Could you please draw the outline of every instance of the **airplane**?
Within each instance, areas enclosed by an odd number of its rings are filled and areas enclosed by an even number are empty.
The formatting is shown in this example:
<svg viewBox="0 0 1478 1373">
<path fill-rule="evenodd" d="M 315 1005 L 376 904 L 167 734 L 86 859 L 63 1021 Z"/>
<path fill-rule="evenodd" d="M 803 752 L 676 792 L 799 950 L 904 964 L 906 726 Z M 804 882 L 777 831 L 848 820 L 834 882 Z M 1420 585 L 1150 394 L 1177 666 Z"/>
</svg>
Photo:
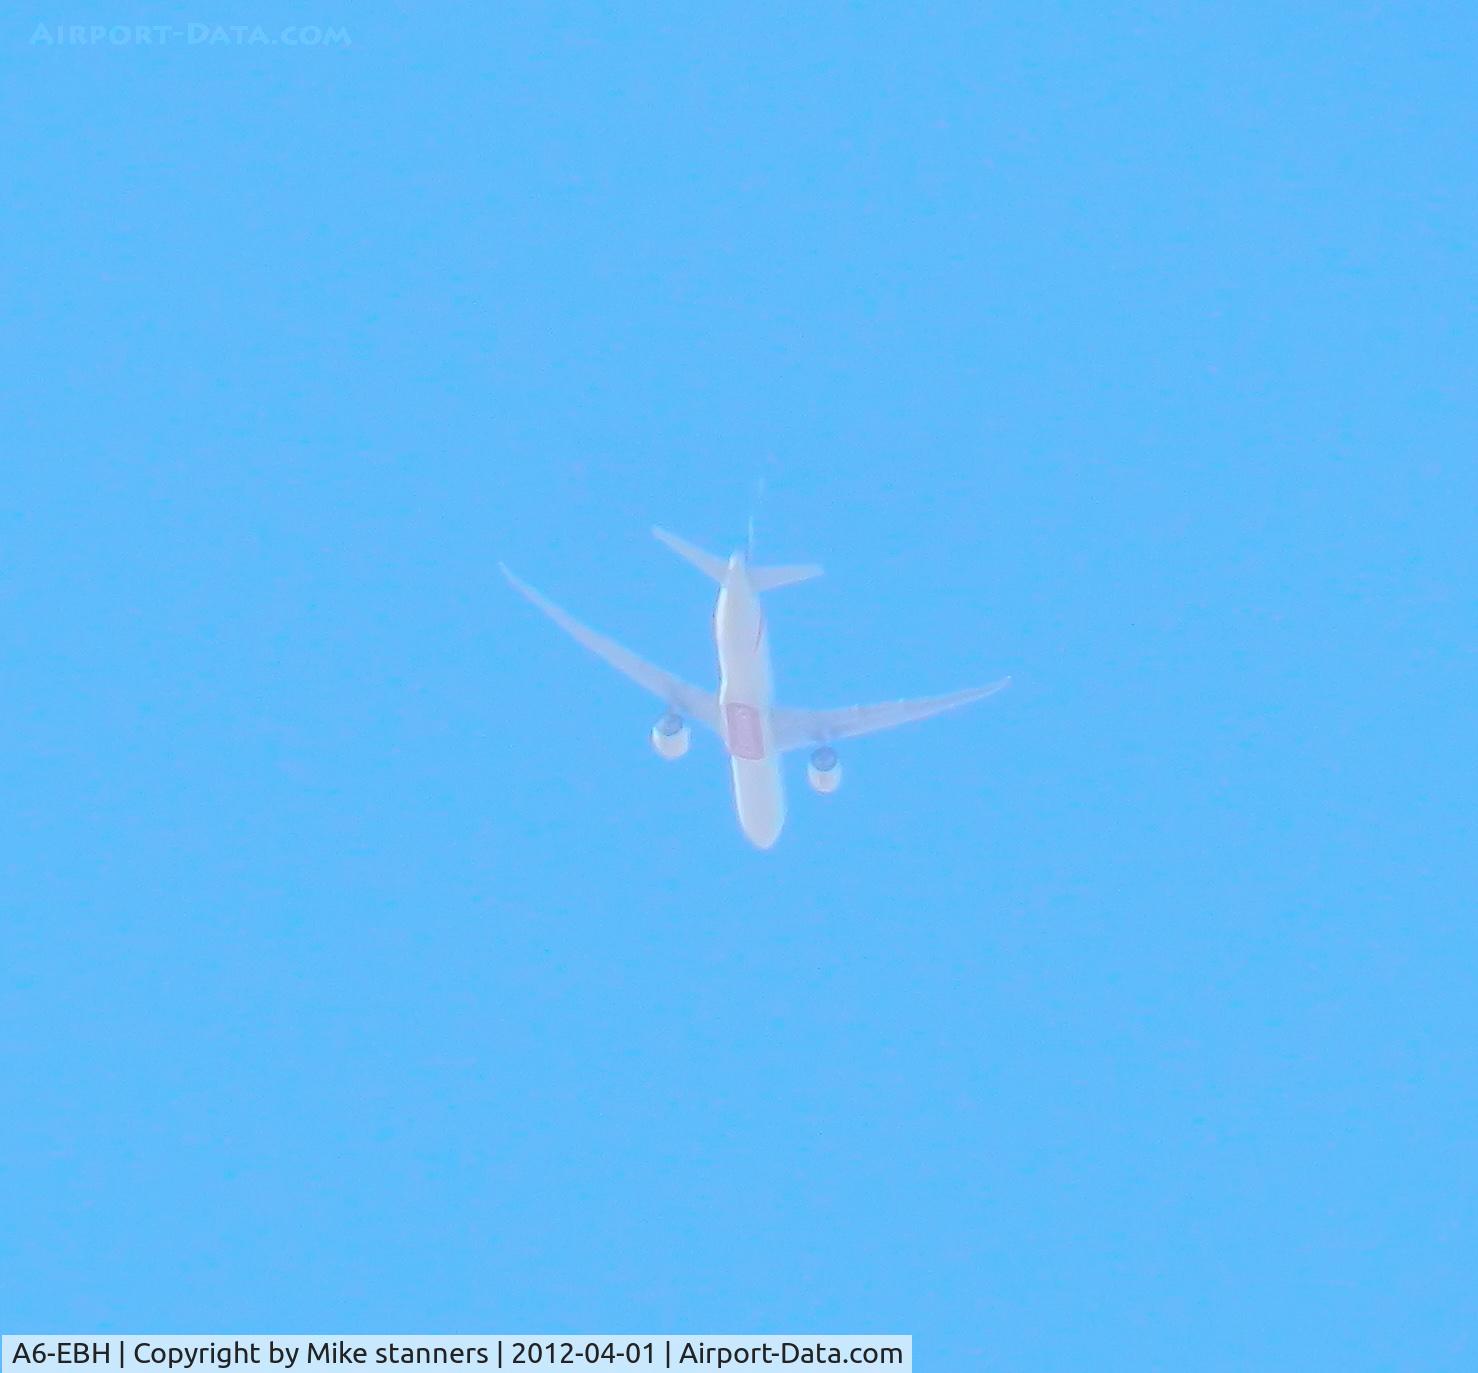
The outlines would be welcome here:
<svg viewBox="0 0 1478 1373">
<path fill-rule="evenodd" d="M 691 720 L 716 733 L 729 755 L 734 803 L 741 831 L 754 846 L 765 851 L 776 843 L 785 822 L 785 798 L 779 759 L 784 752 L 810 747 L 807 773 L 810 786 L 821 795 L 836 792 L 841 780 L 841 765 L 833 743 L 923 719 L 990 696 L 1009 685 L 1009 676 L 985 686 L 927 698 L 828 710 L 792 709 L 773 704 L 769 643 L 759 594 L 819 577 L 823 569 L 816 565 L 755 566 L 749 549 L 736 550 L 726 561 L 656 526 L 652 535 L 719 585 L 713 620 L 720 679 L 716 695 L 686 683 L 576 620 L 500 563 L 499 568 L 512 587 L 576 641 L 665 703 L 666 709 L 651 729 L 651 744 L 659 756 L 671 762 L 688 753 Z"/>
</svg>

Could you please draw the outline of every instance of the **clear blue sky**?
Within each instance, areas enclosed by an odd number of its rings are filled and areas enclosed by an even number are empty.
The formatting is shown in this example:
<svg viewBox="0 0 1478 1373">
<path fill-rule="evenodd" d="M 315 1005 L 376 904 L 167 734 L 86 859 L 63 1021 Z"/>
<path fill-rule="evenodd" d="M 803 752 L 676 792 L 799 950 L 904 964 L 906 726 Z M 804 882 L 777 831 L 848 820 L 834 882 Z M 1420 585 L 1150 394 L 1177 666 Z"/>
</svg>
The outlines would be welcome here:
<svg viewBox="0 0 1478 1373">
<path fill-rule="evenodd" d="M 1472 4 L 499 4 L 395 12 L 389 5 L 202 7 L 189 20 L 344 23 L 351 47 L 33 44 L 35 21 L 157 18 L 94 3 L 6 20 L 3 62 L 5 498 L 0 510 L 4 826 L 0 1014 L 0 1326 L 61 1331 L 911 1331 L 925 1369 L 1472 1369 L 1478 1233 L 1474 884 L 1475 118 Z M 647 746 L 654 703 L 562 638 L 500 583 L 498 558 L 599 627 L 693 679 L 711 672 L 710 586 L 646 536 L 654 520 L 719 550 L 736 544 L 761 475 L 760 554 L 827 564 L 827 578 L 770 599 L 780 691 L 792 704 L 837 705 L 1015 677 L 987 706 L 848 747 L 843 791 L 815 798 L 793 768 L 789 829 L 768 856 L 742 843 L 712 741 L 668 767 Z"/>
</svg>

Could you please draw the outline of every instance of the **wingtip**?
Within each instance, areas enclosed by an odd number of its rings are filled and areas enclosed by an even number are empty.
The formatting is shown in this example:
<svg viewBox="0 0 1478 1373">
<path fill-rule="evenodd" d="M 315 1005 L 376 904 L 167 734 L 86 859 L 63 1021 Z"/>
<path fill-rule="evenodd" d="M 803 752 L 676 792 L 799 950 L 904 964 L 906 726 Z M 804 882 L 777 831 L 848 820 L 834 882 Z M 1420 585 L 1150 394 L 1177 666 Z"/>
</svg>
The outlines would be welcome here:
<svg viewBox="0 0 1478 1373">
<path fill-rule="evenodd" d="M 528 597 L 532 589 L 519 577 L 500 559 L 497 564 L 499 570 L 505 580 L 515 591 L 524 596 Z"/>
<path fill-rule="evenodd" d="M 1012 683 L 1012 678 L 1008 675 L 988 684 L 973 689 L 967 699 L 971 701 L 984 699 L 1000 692 L 1007 688 Z"/>
</svg>

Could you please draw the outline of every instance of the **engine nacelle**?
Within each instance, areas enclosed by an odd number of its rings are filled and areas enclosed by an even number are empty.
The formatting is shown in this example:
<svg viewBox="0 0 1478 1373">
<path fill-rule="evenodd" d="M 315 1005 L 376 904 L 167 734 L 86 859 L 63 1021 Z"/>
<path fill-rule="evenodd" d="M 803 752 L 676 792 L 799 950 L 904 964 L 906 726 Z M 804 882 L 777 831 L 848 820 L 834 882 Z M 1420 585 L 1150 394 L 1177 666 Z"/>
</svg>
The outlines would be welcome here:
<svg viewBox="0 0 1478 1373">
<path fill-rule="evenodd" d="M 669 711 L 658 720 L 651 730 L 651 743 L 658 755 L 669 761 L 677 760 L 687 753 L 690 743 L 690 730 L 685 720 L 677 714 Z"/>
<path fill-rule="evenodd" d="M 836 791 L 841 783 L 842 771 L 837 752 L 829 747 L 822 746 L 813 752 L 808 762 L 808 781 L 813 790 L 822 794 L 829 794 Z"/>
</svg>

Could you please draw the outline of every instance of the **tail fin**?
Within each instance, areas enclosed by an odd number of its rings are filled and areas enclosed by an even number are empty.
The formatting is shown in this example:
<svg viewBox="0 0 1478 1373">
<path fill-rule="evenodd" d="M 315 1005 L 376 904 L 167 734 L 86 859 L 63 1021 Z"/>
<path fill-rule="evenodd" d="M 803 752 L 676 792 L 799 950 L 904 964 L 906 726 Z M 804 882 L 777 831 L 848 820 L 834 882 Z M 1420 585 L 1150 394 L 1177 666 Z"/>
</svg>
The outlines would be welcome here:
<svg viewBox="0 0 1478 1373">
<path fill-rule="evenodd" d="M 747 545 L 748 573 L 751 584 L 757 592 L 763 592 L 805 581 L 822 575 L 823 569 L 816 564 L 798 565 L 754 566 L 756 512 L 765 494 L 766 480 L 761 475 L 757 483 L 747 530 Z"/>
<path fill-rule="evenodd" d="M 717 557 L 660 528 L 654 526 L 651 531 L 656 538 L 693 565 L 720 584 L 724 582 L 727 570 L 727 561 Z"/>
<path fill-rule="evenodd" d="M 751 583 L 757 591 L 764 592 L 816 578 L 823 574 L 823 567 L 813 564 L 748 568 Z"/>
</svg>

